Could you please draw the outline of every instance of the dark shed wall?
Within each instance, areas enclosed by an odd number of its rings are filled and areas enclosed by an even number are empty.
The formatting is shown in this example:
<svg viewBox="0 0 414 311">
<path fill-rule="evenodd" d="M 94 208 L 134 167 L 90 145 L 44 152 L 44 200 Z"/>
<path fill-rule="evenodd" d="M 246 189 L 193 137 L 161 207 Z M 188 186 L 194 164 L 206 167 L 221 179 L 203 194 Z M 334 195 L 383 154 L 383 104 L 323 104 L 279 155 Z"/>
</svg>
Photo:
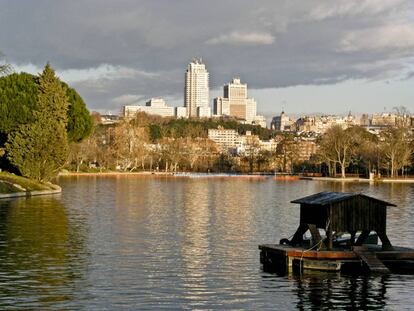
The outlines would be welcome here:
<svg viewBox="0 0 414 311">
<path fill-rule="evenodd" d="M 341 232 L 344 231 L 372 230 L 377 231 L 381 229 L 385 231 L 386 227 L 386 206 L 378 202 L 365 197 L 357 196 L 344 201 L 339 202 L 332 204 L 332 217 L 331 222 L 333 231 Z"/>
<path fill-rule="evenodd" d="M 301 204 L 300 211 L 300 222 L 303 224 L 315 224 L 318 228 L 322 228 L 325 229 L 326 227 L 328 215 L 328 210 L 329 206 L 325 206 Z"/>
<path fill-rule="evenodd" d="M 340 232 L 344 232 L 366 230 L 372 230 L 376 231 L 381 230 L 386 230 L 386 205 L 385 205 L 379 201 L 371 200 L 367 197 L 361 196 L 355 196 L 348 199 L 323 206 L 315 205 L 301 204 L 300 215 L 300 222 L 303 224 L 314 224 L 319 228 L 325 229 L 328 222 L 329 209 L 332 208 L 332 215 L 329 222 L 333 231 Z"/>
</svg>

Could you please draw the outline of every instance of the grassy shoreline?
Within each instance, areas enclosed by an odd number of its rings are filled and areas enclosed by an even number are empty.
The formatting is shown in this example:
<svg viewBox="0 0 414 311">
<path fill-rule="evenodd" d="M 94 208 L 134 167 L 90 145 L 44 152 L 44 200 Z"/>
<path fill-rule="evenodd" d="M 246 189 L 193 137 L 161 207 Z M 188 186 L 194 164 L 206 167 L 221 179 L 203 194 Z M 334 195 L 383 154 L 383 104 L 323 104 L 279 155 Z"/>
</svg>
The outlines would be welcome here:
<svg viewBox="0 0 414 311">
<path fill-rule="evenodd" d="M 8 172 L 0 172 L 0 198 L 10 197 L 25 196 L 37 195 L 53 193 L 57 193 L 61 191 L 60 187 L 51 183 L 45 183 L 19 176 L 13 174 Z"/>
</svg>

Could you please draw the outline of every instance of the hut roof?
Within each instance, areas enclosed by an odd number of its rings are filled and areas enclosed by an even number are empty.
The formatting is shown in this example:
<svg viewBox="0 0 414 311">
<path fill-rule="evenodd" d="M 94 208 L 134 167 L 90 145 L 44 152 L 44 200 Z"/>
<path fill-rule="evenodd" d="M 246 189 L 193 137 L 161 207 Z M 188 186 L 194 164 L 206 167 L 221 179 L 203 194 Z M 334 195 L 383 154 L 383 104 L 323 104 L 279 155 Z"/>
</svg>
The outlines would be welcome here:
<svg viewBox="0 0 414 311">
<path fill-rule="evenodd" d="M 369 199 L 383 204 L 387 206 L 397 206 L 393 204 L 382 200 L 381 200 L 359 193 L 334 192 L 322 192 L 315 194 L 298 199 L 291 201 L 291 203 L 303 204 L 312 205 L 322 206 L 338 202 L 347 200 L 354 197 L 364 197 Z"/>
</svg>

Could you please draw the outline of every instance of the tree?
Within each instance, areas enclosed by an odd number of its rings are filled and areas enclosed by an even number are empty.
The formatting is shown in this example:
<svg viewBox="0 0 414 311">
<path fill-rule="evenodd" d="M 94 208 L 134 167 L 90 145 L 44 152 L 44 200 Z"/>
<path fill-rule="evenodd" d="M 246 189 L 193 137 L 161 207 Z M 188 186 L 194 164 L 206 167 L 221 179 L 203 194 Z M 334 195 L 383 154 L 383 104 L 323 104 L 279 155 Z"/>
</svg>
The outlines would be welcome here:
<svg viewBox="0 0 414 311">
<path fill-rule="evenodd" d="M 402 169 L 406 166 L 410 165 L 412 157 L 414 150 L 412 142 L 410 140 L 409 132 L 406 128 L 401 127 L 397 128 L 389 128 L 381 133 L 380 142 L 380 150 L 385 166 L 390 172 L 391 177 L 394 177 L 398 175 L 398 170 Z"/>
<path fill-rule="evenodd" d="M 10 64 L 6 63 L 2 64 L 0 64 L 0 76 L 6 74 L 10 73 L 11 72 L 11 68 Z M 0 59 L 1 57 L 2 59 L 3 55 L 0 51 Z"/>
<path fill-rule="evenodd" d="M 356 141 L 352 134 L 353 130 L 349 129 L 345 130 L 339 125 L 335 125 L 328 129 L 322 138 L 320 142 L 320 146 L 319 153 L 329 166 L 331 162 L 339 164 L 341 169 L 341 177 L 346 178 L 345 171 L 351 161 L 355 151 Z"/>
<path fill-rule="evenodd" d="M 37 108 L 33 113 L 34 122 L 18 126 L 16 130 L 10 133 L 6 145 L 7 156 L 9 160 L 20 172 L 23 176 L 41 181 L 47 181 L 54 177 L 67 160 L 68 154 L 68 142 L 66 129 L 67 125 L 67 111 L 69 105 L 65 90 L 49 64 L 47 64 L 39 78 L 39 88 L 36 100 L 37 104 Z"/>
<path fill-rule="evenodd" d="M 245 148 L 242 159 L 243 161 L 247 162 L 247 163 L 249 167 L 249 171 L 251 174 L 254 170 L 254 165 L 256 162 L 258 154 L 260 149 L 260 144 L 259 139 L 256 135 L 252 135 L 250 136 L 246 136 L 245 147 Z"/>
<path fill-rule="evenodd" d="M 113 147 L 119 163 L 123 170 L 131 169 L 132 170 L 136 169 L 140 165 L 145 170 L 145 160 L 149 154 L 149 151 L 147 145 L 149 138 L 147 126 L 146 128 L 125 120 L 118 125 L 114 130 L 114 142 Z"/>
<path fill-rule="evenodd" d="M 63 84 L 66 89 L 66 94 L 68 98 L 69 103 L 68 116 L 68 127 L 67 125 L 68 138 L 70 142 L 79 142 L 90 135 L 92 131 L 93 127 L 93 121 L 91 116 L 86 108 L 86 105 L 82 98 L 74 89 L 69 87 L 67 84 L 63 83 Z"/>
<path fill-rule="evenodd" d="M 282 141 L 278 144 L 277 149 L 278 159 L 279 157 L 277 165 L 281 171 L 286 172 L 292 173 L 294 164 L 298 161 L 298 143 L 292 138 L 294 137 L 284 137 Z"/>
<path fill-rule="evenodd" d="M 0 78 L 0 148 L 6 141 L 8 136 L 14 129 L 20 125 L 29 123 L 34 121 L 33 111 L 36 111 L 38 103 L 37 98 L 39 90 L 39 77 L 26 73 L 13 73 Z M 84 102 L 78 93 L 73 89 L 69 87 L 65 83 L 61 82 L 63 88 L 68 98 L 69 106 L 67 113 L 68 123 L 67 127 L 69 142 L 78 142 L 90 135 L 93 126 L 93 122 Z"/>
<path fill-rule="evenodd" d="M 361 127 L 353 127 L 353 135 L 356 141 L 357 146 L 355 150 L 353 162 L 357 163 L 361 163 L 366 168 L 368 175 L 376 169 L 378 172 L 379 166 L 378 164 L 380 155 L 379 153 L 378 138 L 377 136 L 369 132 L 365 129 Z"/>
</svg>

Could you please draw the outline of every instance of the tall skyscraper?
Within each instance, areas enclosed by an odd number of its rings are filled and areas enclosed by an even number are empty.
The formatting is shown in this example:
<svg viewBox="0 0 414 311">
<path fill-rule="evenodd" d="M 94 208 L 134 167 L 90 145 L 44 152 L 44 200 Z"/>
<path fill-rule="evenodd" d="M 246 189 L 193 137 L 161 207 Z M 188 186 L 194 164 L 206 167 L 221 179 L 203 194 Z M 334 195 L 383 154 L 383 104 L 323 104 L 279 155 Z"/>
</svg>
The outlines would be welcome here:
<svg viewBox="0 0 414 311">
<path fill-rule="evenodd" d="M 213 109 L 213 113 L 218 116 L 229 116 L 234 117 L 238 119 L 243 120 L 247 123 L 255 123 L 257 120 L 257 104 L 255 100 L 247 97 L 247 84 L 242 84 L 239 78 L 234 78 L 231 82 L 224 86 L 223 91 L 223 97 L 218 97 L 214 99 Z"/>
<path fill-rule="evenodd" d="M 187 110 L 187 117 L 209 117 L 211 114 L 209 103 L 209 74 L 205 67 L 205 65 L 200 57 L 200 59 L 195 58 L 188 66 L 185 75 L 185 84 L 184 105 Z"/>
</svg>

